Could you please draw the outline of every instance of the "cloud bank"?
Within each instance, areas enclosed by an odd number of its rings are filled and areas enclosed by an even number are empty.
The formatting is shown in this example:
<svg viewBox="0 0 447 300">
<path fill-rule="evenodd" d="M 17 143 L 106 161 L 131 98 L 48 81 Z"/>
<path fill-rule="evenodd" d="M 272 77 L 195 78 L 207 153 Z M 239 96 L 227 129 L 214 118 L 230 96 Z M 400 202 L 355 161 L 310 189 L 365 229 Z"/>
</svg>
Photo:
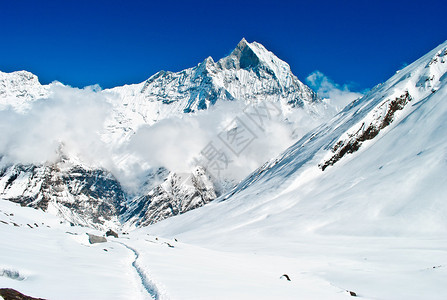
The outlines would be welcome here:
<svg viewBox="0 0 447 300">
<path fill-rule="evenodd" d="M 364 96 L 362 93 L 356 92 L 351 91 L 349 85 L 345 84 L 341 85 L 337 84 L 321 72 L 317 70 L 311 73 L 306 79 L 306 83 L 312 88 L 316 91 L 321 98 L 329 99 L 332 105 L 336 106 L 337 110 L 340 110 L 357 98 Z"/>
<path fill-rule="evenodd" d="M 62 154 L 69 158 L 71 163 L 109 170 L 131 194 L 137 192 L 147 180 L 147 176 L 159 167 L 163 167 L 175 172 L 188 172 L 196 165 L 198 160 L 206 164 L 203 160 L 206 147 L 211 145 L 226 156 L 225 167 L 216 174 L 221 178 L 237 181 L 242 179 L 266 161 L 281 153 L 301 136 L 322 121 L 310 116 L 303 110 L 293 110 L 293 113 L 286 116 L 278 114 L 270 118 L 264 119 L 260 127 L 253 118 L 248 117 L 245 104 L 238 101 L 218 103 L 208 110 L 193 114 L 183 114 L 159 121 L 153 125 L 142 125 L 137 128 L 131 128 L 134 132 L 119 142 L 106 137 L 109 133 L 107 127 L 116 117 L 116 105 L 107 93 L 102 93 L 97 85 L 80 89 L 57 84 L 51 84 L 49 90 L 50 97 L 33 101 L 25 111 L 17 111 L 11 108 L 0 111 L 0 148 L 1 166 L 15 163 L 28 164 L 49 164 L 59 161 Z M 252 135 L 250 142 L 241 146 L 240 137 L 235 137 L 239 148 L 243 146 L 242 151 L 231 149 L 222 138 L 232 133 L 230 124 L 238 119 Z"/>
<path fill-rule="evenodd" d="M 265 119 L 261 128 L 249 118 L 244 111 L 247 107 L 237 102 L 220 103 L 206 111 L 202 111 L 196 114 L 188 114 L 163 120 L 151 126 L 147 125 L 142 125 L 130 139 L 127 146 L 126 152 L 153 167 L 162 166 L 177 172 L 189 172 L 194 165 L 206 165 L 213 162 L 208 160 L 211 153 L 206 154 L 211 147 L 225 155 L 222 169 L 219 174 L 213 173 L 214 176 L 238 181 L 242 179 L 266 161 L 279 154 L 293 143 L 296 139 L 294 133 L 308 130 L 318 123 L 303 111 L 297 111 L 295 116 L 300 124 L 290 121 L 284 123 L 284 115 L 279 115 L 274 118 Z M 231 146 L 222 141 L 222 136 L 226 136 L 228 128 L 236 120 L 240 120 L 248 131 L 252 132 L 252 140 L 239 151 L 235 151 Z M 212 167 L 208 165 L 210 172 Z M 238 143 L 244 142 L 241 139 Z"/>
<path fill-rule="evenodd" d="M 87 87 L 83 89 L 77 89 L 53 83 L 50 90 L 50 98 L 34 101 L 25 112 L 18 112 L 10 108 L 0 111 L 0 130 L 1 134 L 0 145 L 0 152 L 3 156 L 3 163 L 40 164 L 56 160 L 62 149 L 66 155 L 81 157 L 88 164 L 96 165 L 101 152 L 107 154 L 107 147 L 101 140 L 100 134 L 104 129 L 104 122 L 110 113 L 111 107 L 100 94 L 95 91 L 97 87 Z"/>
</svg>

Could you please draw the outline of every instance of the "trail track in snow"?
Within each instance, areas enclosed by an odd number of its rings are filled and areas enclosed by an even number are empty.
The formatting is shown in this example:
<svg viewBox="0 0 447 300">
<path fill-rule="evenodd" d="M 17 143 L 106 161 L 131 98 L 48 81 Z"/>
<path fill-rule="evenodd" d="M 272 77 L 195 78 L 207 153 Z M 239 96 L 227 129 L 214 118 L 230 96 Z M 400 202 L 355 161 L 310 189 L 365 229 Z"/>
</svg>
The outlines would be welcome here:
<svg viewBox="0 0 447 300">
<path fill-rule="evenodd" d="M 115 242 L 120 244 L 129 250 L 134 254 L 135 258 L 133 262 L 132 263 L 132 267 L 134 268 L 141 280 L 141 282 L 144 288 L 150 296 L 151 298 L 155 300 L 159 300 L 160 298 L 160 294 L 157 287 L 156 286 L 147 276 L 144 270 L 138 265 L 137 261 L 139 257 L 139 252 L 133 248 L 121 242 Z"/>
</svg>

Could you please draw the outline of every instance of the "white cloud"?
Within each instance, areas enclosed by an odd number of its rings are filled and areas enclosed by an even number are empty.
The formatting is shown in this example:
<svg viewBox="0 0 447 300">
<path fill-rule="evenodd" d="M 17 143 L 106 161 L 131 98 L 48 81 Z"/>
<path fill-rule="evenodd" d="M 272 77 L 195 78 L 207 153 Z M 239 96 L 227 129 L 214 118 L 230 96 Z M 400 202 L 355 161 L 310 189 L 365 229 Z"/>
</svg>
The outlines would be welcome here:
<svg viewBox="0 0 447 300">
<path fill-rule="evenodd" d="M 95 164 L 99 153 L 104 153 L 106 147 L 100 138 L 100 133 L 103 129 L 104 121 L 109 114 L 111 107 L 100 94 L 95 92 L 96 87 L 87 87 L 83 89 L 77 89 L 57 84 L 53 84 L 50 89 L 50 97 L 33 102 L 27 111 L 21 113 L 10 109 L 0 111 L 0 126 L 1 130 L 0 151 L 6 161 L 37 164 L 54 161 L 57 157 L 59 148 L 63 146 L 63 151 L 67 154 L 78 156 L 87 163 Z"/>
<path fill-rule="evenodd" d="M 350 91 L 350 87 L 346 84 L 340 85 L 336 83 L 326 76 L 321 72 L 317 70 L 311 73 L 306 79 L 306 83 L 312 88 L 316 91 L 321 98 L 329 99 L 332 105 L 336 106 L 338 111 L 340 110 L 357 98 L 364 96 L 362 93 Z"/>
<path fill-rule="evenodd" d="M 294 110 L 287 118 L 283 115 L 264 120 L 262 128 L 258 127 L 244 112 L 245 104 L 236 101 L 234 102 L 221 102 L 208 110 L 193 114 L 188 114 L 163 120 L 151 126 L 147 125 L 141 126 L 131 138 L 125 151 L 141 162 L 146 163 L 152 167 L 162 166 L 176 172 L 189 172 L 194 164 L 194 159 L 205 159 L 201 152 L 210 143 L 219 150 L 225 152 L 229 163 L 221 172 L 220 177 L 235 180 L 241 180 L 268 160 L 278 155 L 294 143 L 300 137 L 322 121 L 316 119 L 308 114 L 303 110 Z M 239 118 L 256 136 L 250 144 L 239 153 L 235 154 L 219 137 L 225 131 L 235 118 Z"/>
<path fill-rule="evenodd" d="M 147 162 L 152 166 L 163 166 L 173 171 L 182 172 L 188 172 L 194 164 L 194 159 L 201 159 L 201 152 L 210 142 L 217 148 L 226 152 L 230 161 L 228 168 L 224 170 L 223 175 L 239 180 L 257 167 L 279 151 L 290 145 L 291 139 L 292 126 L 273 120 L 266 122 L 264 132 L 258 128 L 247 119 L 244 120 L 256 134 L 255 140 L 239 155 L 234 155 L 217 136 L 231 123 L 236 116 L 244 118 L 243 106 L 236 102 L 227 102 L 216 106 L 207 111 L 203 111 L 194 115 L 184 115 L 180 118 L 176 117 L 163 120 L 151 126 L 142 126 L 130 140 L 126 151 L 133 154 L 141 160 Z"/>
<path fill-rule="evenodd" d="M 230 162 L 221 175 L 234 180 L 240 180 L 265 162 L 283 151 L 305 133 L 320 122 L 302 110 L 295 110 L 287 116 L 287 123 L 284 116 L 265 120 L 261 130 L 244 113 L 245 104 L 238 101 L 218 103 L 208 110 L 193 114 L 185 114 L 160 121 L 151 126 L 145 125 L 141 126 L 128 139 L 118 146 L 113 142 L 104 142 L 105 125 L 114 115 L 113 108 L 107 95 L 98 91 L 98 87 L 87 87 L 83 89 L 73 88 L 59 84 L 52 84 L 50 88 L 50 98 L 34 101 L 25 112 L 18 112 L 11 109 L 0 111 L 0 151 L 3 163 L 41 164 L 55 162 L 59 157 L 60 149 L 73 160 L 91 167 L 99 167 L 109 170 L 116 176 L 123 186 L 131 192 L 137 191 L 152 168 L 163 167 L 175 172 L 187 172 L 191 170 L 195 158 L 200 158 L 200 153 L 208 143 L 212 142 L 220 149 L 226 151 Z M 224 145 L 218 136 L 231 122 L 236 117 L 240 117 L 256 135 L 256 139 L 237 156 Z"/>
</svg>

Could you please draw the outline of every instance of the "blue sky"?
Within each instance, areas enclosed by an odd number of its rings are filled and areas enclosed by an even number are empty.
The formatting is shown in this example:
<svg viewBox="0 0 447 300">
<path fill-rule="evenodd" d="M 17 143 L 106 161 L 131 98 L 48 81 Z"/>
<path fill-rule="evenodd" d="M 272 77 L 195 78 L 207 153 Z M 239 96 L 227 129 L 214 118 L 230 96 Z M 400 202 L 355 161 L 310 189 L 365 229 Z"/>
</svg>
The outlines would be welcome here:
<svg viewBox="0 0 447 300">
<path fill-rule="evenodd" d="M 0 0 L 0 70 L 6 72 L 25 69 L 38 75 L 42 84 L 57 80 L 76 87 L 97 84 L 105 88 L 124 84 L 141 82 L 160 70 L 177 71 L 194 66 L 208 56 L 218 59 L 230 53 L 243 36 L 249 41 L 258 41 L 291 65 L 293 72 L 303 81 L 312 71 L 319 70 L 336 82 L 342 84 L 348 83 L 353 90 L 367 89 L 387 79 L 398 69 L 418 58 L 447 39 L 447 1 L 262 1 L 92 1 L 27 1 Z"/>
</svg>

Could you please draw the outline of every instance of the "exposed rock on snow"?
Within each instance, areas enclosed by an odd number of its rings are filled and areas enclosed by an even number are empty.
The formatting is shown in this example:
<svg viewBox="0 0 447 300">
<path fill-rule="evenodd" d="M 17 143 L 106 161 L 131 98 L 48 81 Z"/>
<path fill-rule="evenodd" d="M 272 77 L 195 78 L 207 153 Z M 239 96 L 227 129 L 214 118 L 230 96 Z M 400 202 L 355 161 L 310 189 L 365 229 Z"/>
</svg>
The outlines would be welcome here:
<svg viewBox="0 0 447 300">
<path fill-rule="evenodd" d="M 111 229 L 109 229 L 106 233 L 106 235 L 107 237 L 112 236 L 116 238 L 118 238 L 118 233 L 117 233 Z"/>
<path fill-rule="evenodd" d="M 144 226 L 149 225 L 175 215 L 181 214 L 204 205 L 217 197 L 216 191 L 212 179 L 202 167 L 198 167 L 191 173 L 181 173 L 183 174 L 172 173 L 166 178 L 165 182 L 157 186 L 144 196 L 136 199 L 130 204 L 128 209 L 123 215 L 126 220 L 139 226 Z"/>
<path fill-rule="evenodd" d="M 286 274 L 283 274 L 280 278 L 280 279 L 284 279 L 288 281 L 291 281 L 290 277 Z"/>
<path fill-rule="evenodd" d="M 7 269 L 0 269 L 0 276 L 6 277 L 14 280 L 18 280 L 20 281 L 25 280 L 25 277 L 21 275 L 19 271 L 15 270 Z"/>
<path fill-rule="evenodd" d="M 351 133 L 351 132 L 346 133 L 347 138 L 343 140 L 339 140 L 332 149 L 333 155 L 330 159 L 318 165 L 324 171 L 329 166 L 334 164 L 347 154 L 356 152 L 361 146 L 363 142 L 375 138 L 381 130 L 385 128 L 393 122 L 396 111 L 404 109 L 404 108 L 412 99 L 407 90 L 403 95 L 397 97 L 393 100 L 387 100 L 380 104 L 371 114 L 371 120 L 369 123 L 363 122 L 358 129 Z"/>
<path fill-rule="evenodd" d="M 47 166 L 23 165 L 19 164 L 0 169 L 0 197 L 26 206 L 52 211 L 63 217 L 71 223 L 92 226 L 104 224 L 116 218 L 121 208 L 121 204 L 125 202 L 125 195 L 119 183 L 108 171 L 96 169 L 90 169 L 83 166 L 74 166 L 67 169 L 59 164 L 55 164 Z"/>
<path fill-rule="evenodd" d="M 103 243 L 107 242 L 107 239 L 105 237 L 101 236 L 94 235 L 92 234 L 88 234 L 89 240 L 89 242 L 90 244 Z"/>
<path fill-rule="evenodd" d="M 0 291 L 0 296 L 5 300 L 44 300 L 46 299 L 38 298 L 34 298 L 23 294 L 13 289 L 9 288 L 1 288 Z"/>
</svg>

